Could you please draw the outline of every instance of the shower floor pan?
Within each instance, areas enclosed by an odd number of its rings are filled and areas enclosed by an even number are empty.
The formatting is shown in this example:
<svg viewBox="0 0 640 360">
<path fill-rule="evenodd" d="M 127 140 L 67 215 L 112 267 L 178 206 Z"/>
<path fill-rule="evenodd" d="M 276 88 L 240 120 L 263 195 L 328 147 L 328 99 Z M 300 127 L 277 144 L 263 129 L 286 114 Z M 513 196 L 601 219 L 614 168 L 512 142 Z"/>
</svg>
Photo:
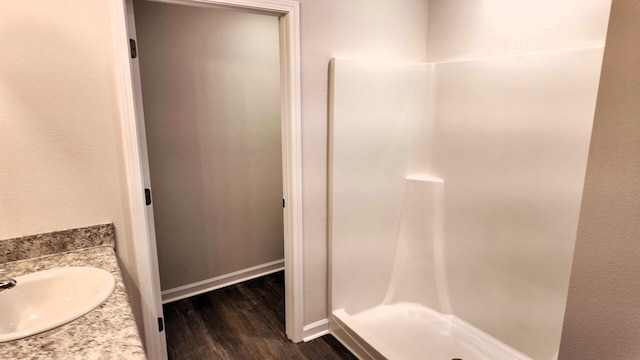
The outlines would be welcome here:
<svg viewBox="0 0 640 360">
<path fill-rule="evenodd" d="M 528 357 L 469 324 L 452 315 L 444 315 L 418 304 L 400 303 L 389 305 L 382 305 L 351 315 L 342 309 L 332 312 L 335 322 L 334 335 L 362 359 L 412 360 L 416 359 L 439 360 L 531 360 Z"/>
</svg>

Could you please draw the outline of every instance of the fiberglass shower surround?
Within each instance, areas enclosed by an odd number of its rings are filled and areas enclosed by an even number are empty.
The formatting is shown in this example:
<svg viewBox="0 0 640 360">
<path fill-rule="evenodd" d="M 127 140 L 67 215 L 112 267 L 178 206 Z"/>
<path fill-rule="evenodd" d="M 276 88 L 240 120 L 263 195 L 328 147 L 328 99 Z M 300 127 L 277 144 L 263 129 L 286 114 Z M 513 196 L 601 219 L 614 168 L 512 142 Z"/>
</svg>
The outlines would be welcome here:
<svg viewBox="0 0 640 360">
<path fill-rule="evenodd" d="M 431 64 L 392 64 L 333 59 L 331 79 L 330 178 L 330 331 L 365 359 L 555 359 L 559 346 L 585 170 L 603 51 L 602 47 Z"/>
</svg>

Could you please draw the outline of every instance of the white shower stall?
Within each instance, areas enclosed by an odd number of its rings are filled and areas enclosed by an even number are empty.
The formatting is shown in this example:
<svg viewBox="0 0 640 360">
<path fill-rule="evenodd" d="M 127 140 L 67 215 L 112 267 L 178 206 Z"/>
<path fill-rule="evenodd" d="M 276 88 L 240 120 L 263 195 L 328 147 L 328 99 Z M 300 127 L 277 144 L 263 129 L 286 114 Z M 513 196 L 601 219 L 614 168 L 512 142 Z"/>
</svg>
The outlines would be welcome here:
<svg viewBox="0 0 640 360">
<path fill-rule="evenodd" d="M 573 49 L 420 64 L 387 63 L 334 58 L 331 65 L 329 172 L 329 290 L 330 332 L 362 359 L 499 359 L 556 359 L 560 340 L 603 51 L 602 46 Z"/>
</svg>

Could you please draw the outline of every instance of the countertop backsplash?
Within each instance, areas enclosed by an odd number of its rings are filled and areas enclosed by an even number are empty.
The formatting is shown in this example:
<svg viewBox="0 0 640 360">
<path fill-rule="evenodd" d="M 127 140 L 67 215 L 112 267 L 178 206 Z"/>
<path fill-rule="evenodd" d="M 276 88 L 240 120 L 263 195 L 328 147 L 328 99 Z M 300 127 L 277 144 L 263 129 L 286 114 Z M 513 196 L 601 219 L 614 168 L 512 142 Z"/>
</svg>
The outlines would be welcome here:
<svg viewBox="0 0 640 360">
<path fill-rule="evenodd" d="M 74 229 L 64 230 L 0 240 L 0 263 L 15 261 L 76 250 L 95 246 L 106 245 L 115 246 L 115 229 L 112 223 L 97 225 Z"/>
</svg>

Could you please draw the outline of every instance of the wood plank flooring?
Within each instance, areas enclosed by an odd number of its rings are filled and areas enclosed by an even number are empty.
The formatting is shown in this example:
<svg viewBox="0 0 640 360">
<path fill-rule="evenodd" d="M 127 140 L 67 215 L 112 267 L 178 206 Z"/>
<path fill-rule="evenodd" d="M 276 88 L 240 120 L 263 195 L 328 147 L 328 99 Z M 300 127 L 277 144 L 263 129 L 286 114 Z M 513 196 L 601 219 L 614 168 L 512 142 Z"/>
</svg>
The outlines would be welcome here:
<svg viewBox="0 0 640 360">
<path fill-rule="evenodd" d="M 164 305 L 165 321 L 169 360 L 179 360 L 220 359 L 224 360 L 283 359 L 307 359 L 311 360 L 344 359 L 353 360 L 357 359 L 330 334 L 309 342 L 296 344 L 287 339 L 284 330 L 284 283 L 283 272 L 276 273 L 218 290 Z"/>
</svg>

